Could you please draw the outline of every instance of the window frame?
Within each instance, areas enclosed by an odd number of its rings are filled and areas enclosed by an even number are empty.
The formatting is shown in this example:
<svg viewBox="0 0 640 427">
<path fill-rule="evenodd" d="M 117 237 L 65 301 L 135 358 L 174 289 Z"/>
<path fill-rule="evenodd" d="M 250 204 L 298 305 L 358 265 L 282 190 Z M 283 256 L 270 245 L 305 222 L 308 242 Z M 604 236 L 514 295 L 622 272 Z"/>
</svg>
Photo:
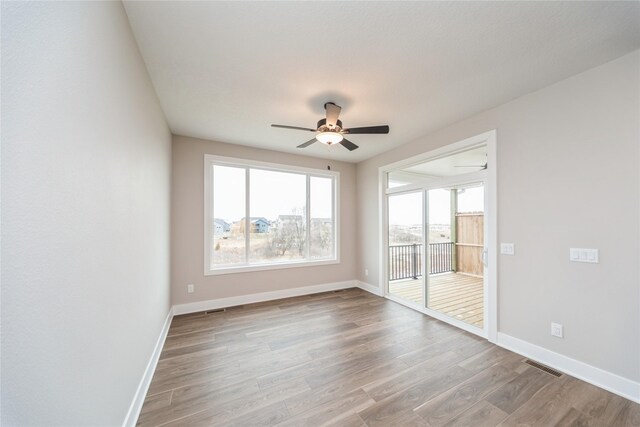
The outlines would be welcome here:
<svg viewBox="0 0 640 427">
<path fill-rule="evenodd" d="M 340 264 L 340 172 L 334 171 L 317 169 L 215 155 L 204 154 L 204 275 L 206 276 L 280 269 Z M 245 169 L 245 218 L 249 218 L 250 212 L 250 169 L 258 169 L 279 172 L 302 174 L 306 176 L 306 220 L 307 246 L 305 259 L 255 264 L 249 264 L 250 237 L 251 232 L 245 234 L 245 263 L 236 265 L 213 267 L 211 263 L 211 243 L 216 227 L 212 227 L 214 198 L 213 191 L 213 165 L 243 168 Z M 334 254 L 333 258 L 309 259 L 311 223 L 310 200 L 310 183 L 312 177 L 331 178 L 333 186 L 332 212 L 333 216 L 333 236 Z"/>
</svg>

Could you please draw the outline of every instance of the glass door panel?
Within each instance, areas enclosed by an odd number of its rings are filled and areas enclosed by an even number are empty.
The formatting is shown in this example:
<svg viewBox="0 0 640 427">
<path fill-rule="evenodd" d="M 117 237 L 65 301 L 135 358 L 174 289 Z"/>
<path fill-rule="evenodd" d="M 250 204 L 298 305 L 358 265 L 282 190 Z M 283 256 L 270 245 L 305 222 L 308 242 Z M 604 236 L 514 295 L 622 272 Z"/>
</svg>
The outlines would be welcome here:
<svg viewBox="0 0 640 427">
<path fill-rule="evenodd" d="M 388 282 L 389 294 L 413 304 L 423 307 L 424 295 L 423 270 L 422 266 L 423 254 L 423 191 L 393 195 L 388 196 Z"/>
<path fill-rule="evenodd" d="M 428 190 L 427 195 L 428 216 L 427 251 L 428 272 L 427 277 L 427 308 L 428 308 L 483 329 L 484 300 L 483 265 L 484 233 L 484 188 L 482 183 L 468 185 Z"/>
</svg>

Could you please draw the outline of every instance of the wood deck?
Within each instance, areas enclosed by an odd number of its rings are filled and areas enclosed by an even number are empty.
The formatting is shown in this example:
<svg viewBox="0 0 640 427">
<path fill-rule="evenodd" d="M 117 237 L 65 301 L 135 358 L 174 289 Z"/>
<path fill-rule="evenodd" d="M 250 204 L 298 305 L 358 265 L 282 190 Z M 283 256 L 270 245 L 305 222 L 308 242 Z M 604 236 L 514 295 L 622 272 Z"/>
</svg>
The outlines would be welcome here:
<svg viewBox="0 0 640 427">
<path fill-rule="evenodd" d="M 483 285 L 482 278 L 456 273 L 445 273 L 430 276 L 430 291 L 428 297 L 428 307 L 450 316 L 481 328 L 483 327 Z M 413 279 L 390 282 L 390 294 L 421 304 L 422 293 L 424 287 L 422 279 Z"/>
</svg>

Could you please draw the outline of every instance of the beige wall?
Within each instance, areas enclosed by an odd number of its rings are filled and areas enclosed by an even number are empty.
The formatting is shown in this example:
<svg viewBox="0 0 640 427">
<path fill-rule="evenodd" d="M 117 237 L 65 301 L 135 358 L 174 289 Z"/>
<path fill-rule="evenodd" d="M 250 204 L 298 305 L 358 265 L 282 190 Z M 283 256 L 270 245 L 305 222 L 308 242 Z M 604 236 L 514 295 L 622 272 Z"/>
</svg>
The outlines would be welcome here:
<svg viewBox="0 0 640 427">
<path fill-rule="evenodd" d="M 358 278 L 375 286 L 381 286 L 378 270 L 378 211 L 378 167 L 493 129 L 497 129 L 498 183 L 498 241 L 515 243 L 516 256 L 501 256 L 498 260 L 499 331 L 636 381 L 640 380 L 640 181 L 640 107 L 640 53 L 636 52 L 455 124 L 359 164 L 357 168 L 358 246 Z M 600 264 L 571 263 L 568 259 L 570 247 L 599 248 Z M 550 337 L 551 321 L 565 324 L 565 339 Z"/>
<path fill-rule="evenodd" d="M 171 276 L 173 304 L 182 304 L 243 295 L 351 280 L 356 277 L 355 212 L 355 194 L 356 188 L 354 164 L 283 153 L 174 135 L 173 143 L 172 209 L 171 213 L 172 233 L 172 249 Z M 211 154 L 326 170 L 328 164 L 332 171 L 340 172 L 340 246 L 341 260 L 340 264 L 311 267 L 305 267 L 211 276 L 204 276 L 204 188 L 204 154 Z M 188 283 L 195 283 L 195 292 L 189 295 L 185 289 Z"/>
<path fill-rule="evenodd" d="M 170 134 L 120 2 L 2 2 L 2 252 L 2 335 L 1 424 L 8 426 L 111 426 L 122 425 L 170 308 L 169 284 Z"/>
</svg>

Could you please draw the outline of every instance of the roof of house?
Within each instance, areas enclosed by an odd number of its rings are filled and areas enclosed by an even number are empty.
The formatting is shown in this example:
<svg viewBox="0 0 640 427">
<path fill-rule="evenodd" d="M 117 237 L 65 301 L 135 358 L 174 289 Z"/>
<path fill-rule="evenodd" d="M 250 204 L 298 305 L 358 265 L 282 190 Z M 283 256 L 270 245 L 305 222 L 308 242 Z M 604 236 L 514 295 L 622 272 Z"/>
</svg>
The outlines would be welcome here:
<svg viewBox="0 0 640 427">
<path fill-rule="evenodd" d="M 250 219 L 251 223 L 255 223 L 260 221 L 264 222 L 268 225 L 270 225 L 270 221 L 263 217 L 250 217 Z M 245 220 L 244 216 L 241 221 L 243 221 Z"/>
<path fill-rule="evenodd" d="M 223 219 L 215 218 L 214 217 L 214 222 L 223 226 L 230 226 L 230 224 L 224 220 Z"/>
</svg>

